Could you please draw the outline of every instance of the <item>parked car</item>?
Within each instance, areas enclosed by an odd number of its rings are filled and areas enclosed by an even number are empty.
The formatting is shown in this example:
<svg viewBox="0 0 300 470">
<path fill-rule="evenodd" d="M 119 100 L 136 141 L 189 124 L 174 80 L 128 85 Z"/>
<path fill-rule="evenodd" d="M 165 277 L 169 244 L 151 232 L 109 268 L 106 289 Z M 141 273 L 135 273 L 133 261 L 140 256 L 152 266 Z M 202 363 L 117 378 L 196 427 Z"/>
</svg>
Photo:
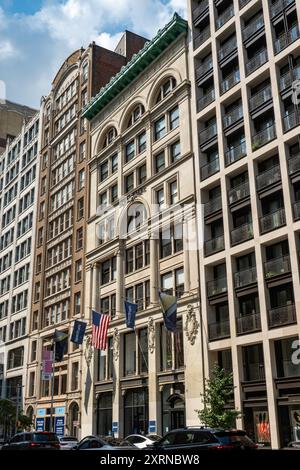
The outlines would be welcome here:
<svg viewBox="0 0 300 470">
<path fill-rule="evenodd" d="M 23 432 L 15 435 L 5 444 L 2 446 L 2 450 L 60 450 L 60 445 L 59 440 L 56 434 L 51 432 Z"/>
<path fill-rule="evenodd" d="M 287 448 L 291 449 L 295 449 L 300 450 L 300 441 L 292 441 L 288 443 Z"/>
<path fill-rule="evenodd" d="M 108 444 L 114 447 L 134 447 L 132 443 L 130 443 L 127 439 L 112 437 L 114 436 L 99 436 L 100 438 L 101 439 L 105 441 Z"/>
<path fill-rule="evenodd" d="M 227 430 L 199 427 L 193 427 L 189 428 L 186 428 L 174 430 L 168 433 L 161 439 L 146 447 L 149 449 L 162 450 L 183 449 L 206 449 L 249 450 L 253 450 L 257 448 L 257 445 L 247 436 L 245 431 L 239 430 Z"/>
<path fill-rule="evenodd" d="M 101 451 L 116 450 L 135 450 L 134 446 L 129 443 L 125 446 L 118 443 L 116 444 L 118 445 L 113 445 L 102 438 L 95 436 L 88 436 L 84 438 L 78 443 L 78 444 L 71 449 L 74 450 L 97 450 Z"/>
<path fill-rule="evenodd" d="M 69 450 L 73 448 L 74 446 L 78 444 L 78 440 L 76 437 L 68 436 L 59 436 L 58 439 L 59 439 L 60 447 L 61 450 Z"/>
<path fill-rule="evenodd" d="M 132 434 L 124 438 L 136 447 L 140 449 L 146 448 L 147 446 L 151 445 L 155 442 L 160 440 L 161 438 L 162 437 L 155 434 L 142 435 L 138 434 Z"/>
</svg>

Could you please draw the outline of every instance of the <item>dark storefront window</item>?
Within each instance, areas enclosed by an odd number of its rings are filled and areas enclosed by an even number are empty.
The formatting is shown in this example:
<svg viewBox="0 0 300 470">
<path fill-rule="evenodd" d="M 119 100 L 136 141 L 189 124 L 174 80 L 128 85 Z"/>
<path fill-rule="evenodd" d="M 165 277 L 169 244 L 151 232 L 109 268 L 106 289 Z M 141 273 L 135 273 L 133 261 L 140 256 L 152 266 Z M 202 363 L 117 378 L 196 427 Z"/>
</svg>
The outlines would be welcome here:
<svg viewBox="0 0 300 470">
<path fill-rule="evenodd" d="M 98 398 L 97 403 L 97 435 L 103 436 L 107 436 L 112 434 L 112 392 L 108 392 L 106 393 L 101 393 Z"/>
<path fill-rule="evenodd" d="M 185 412 L 184 389 L 184 384 L 180 383 L 171 384 L 165 385 L 161 393 L 162 413 L 162 433 L 163 435 L 173 429 L 183 428 L 185 425 Z"/>
<path fill-rule="evenodd" d="M 133 375 L 136 373 L 136 336 L 135 332 L 131 332 L 124 335 L 124 376 Z"/>
<path fill-rule="evenodd" d="M 139 372 L 142 373 L 147 373 L 148 371 L 148 332 L 146 328 L 139 330 L 139 352 L 138 350 L 139 356 Z"/>
<path fill-rule="evenodd" d="M 257 344 L 255 345 L 247 346 L 242 348 L 243 353 L 244 375 L 244 381 L 250 381 L 265 380 L 265 373 L 264 364 L 263 349 L 262 344 Z"/>
<path fill-rule="evenodd" d="M 227 350 L 218 351 L 218 363 L 219 367 L 225 370 L 226 372 L 231 373 L 232 373 L 233 369 L 232 368 L 232 358 L 231 349 L 225 349 Z"/>
<path fill-rule="evenodd" d="M 125 436 L 133 433 L 142 434 L 148 434 L 148 390 L 140 388 L 142 389 L 127 390 L 124 400 L 124 432 Z"/>
<path fill-rule="evenodd" d="M 160 324 L 160 339 L 161 337 L 160 346 L 160 368 L 162 371 L 165 370 L 172 369 L 172 333 L 165 328 L 164 324 Z"/>
<path fill-rule="evenodd" d="M 287 377 L 300 376 L 300 364 L 296 364 L 298 363 L 297 349 L 299 349 L 299 338 L 297 337 L 293 337 L 281 340 L 275 341 L 276 362 L 277 368 L 277 377 Z"/>
</svg>

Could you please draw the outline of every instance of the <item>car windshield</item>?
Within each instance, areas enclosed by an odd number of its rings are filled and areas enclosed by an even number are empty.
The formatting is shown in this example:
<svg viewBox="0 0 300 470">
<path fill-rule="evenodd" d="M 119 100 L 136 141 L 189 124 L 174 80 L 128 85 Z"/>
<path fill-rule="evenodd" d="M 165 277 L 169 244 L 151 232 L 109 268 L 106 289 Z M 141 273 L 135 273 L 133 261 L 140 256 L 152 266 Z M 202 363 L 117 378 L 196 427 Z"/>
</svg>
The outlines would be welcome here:
<svg viewBox="0 0 300 470">
<path fill-rule="evenodd" d="M 157 441 L 161 439 L 161 436 L 157 435 L 153 435 L 155 434 L 151 435 L 147 435 L 147 438 L 153 441 Z"/>
<path fill-rule="evenodd" d="M 58 441 L 56 434 L 52 433 L 44 433 L 46 434 L 41 433 L 38 433 L 34 434 L 34 439 L 32 439 L 36 442 L 49 442 Z"/>
<path fill-rule="evenodd" d="M 238 432 L 231 431 L 227 432 L 216 432 L 215 435 L 224 445 L 238 445 L 253 446 L 254 444 L 248 436 L 243 432 Z"/>
</svg>

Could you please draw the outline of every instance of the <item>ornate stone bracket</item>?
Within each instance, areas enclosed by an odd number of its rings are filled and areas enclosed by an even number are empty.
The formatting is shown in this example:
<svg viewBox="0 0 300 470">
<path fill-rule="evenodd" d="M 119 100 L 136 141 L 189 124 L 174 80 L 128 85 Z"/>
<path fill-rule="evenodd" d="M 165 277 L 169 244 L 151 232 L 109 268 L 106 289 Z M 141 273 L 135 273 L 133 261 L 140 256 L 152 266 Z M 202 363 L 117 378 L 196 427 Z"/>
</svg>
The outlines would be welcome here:
<svg viewBox="0 0 300 470">
<path fill-rule="evenodd" d="M 112 341 L 113 345 L 113 360 L 116 361 L 117 361 L 119 357 L 120 343 L 120 337 L 119 332 L 117 328 L 115 328 L 113 333 L 113 337 Z"/>
<path fill-rule="evenodd" d="M 84 354 L 87 365 L 89 365 L 91 362 L 93 354 L 93 348 L 91 344 L 91 336 L 87 336 L 85 342 L 85 347 Z"/>
<path fill-rule="evenodd" d="M 185 325 L 184 329 L 186 333 L 187 338 L 191 345 L 195 345 L 195 340 L 197 336 L 199 328 L 199 323 L 196 318 L 196 314 L 193 306 L 189 304 L 187 308 L 187 312 Z"/>
<path fill-rule="evenodd" d="M 149 352 L 152 354 L 154 352 L 155 348 L 155 328 L 154 321 L 152 317 L 150 317 L 148 323 L 148 346 Z"/>
</svg>

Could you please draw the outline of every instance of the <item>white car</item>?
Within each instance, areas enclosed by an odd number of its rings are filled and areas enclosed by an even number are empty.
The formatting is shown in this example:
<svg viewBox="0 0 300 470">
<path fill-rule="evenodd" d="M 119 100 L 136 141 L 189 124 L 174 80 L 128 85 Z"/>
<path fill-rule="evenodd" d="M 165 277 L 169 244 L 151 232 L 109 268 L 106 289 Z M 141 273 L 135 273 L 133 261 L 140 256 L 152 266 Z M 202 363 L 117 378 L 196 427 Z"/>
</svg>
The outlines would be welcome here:
<svg viewBox="0 0 300 470">
<path fill-rule="evenodd" d="M 78 444 L 78 440 L 76 437 L 68 436 L 59 436 L 60 450 L 69 450 L 71 449 Z"/>
<path fill-rule="evenodd" d="M 131 434 L 124 439 L 128 441 L 136 447 L 140 449 L 143 449 L 152 444 L 160 439 L 161 439 L 161 437 L 155 434 L 142 435 L 138 434 Z"/>
</svg>

